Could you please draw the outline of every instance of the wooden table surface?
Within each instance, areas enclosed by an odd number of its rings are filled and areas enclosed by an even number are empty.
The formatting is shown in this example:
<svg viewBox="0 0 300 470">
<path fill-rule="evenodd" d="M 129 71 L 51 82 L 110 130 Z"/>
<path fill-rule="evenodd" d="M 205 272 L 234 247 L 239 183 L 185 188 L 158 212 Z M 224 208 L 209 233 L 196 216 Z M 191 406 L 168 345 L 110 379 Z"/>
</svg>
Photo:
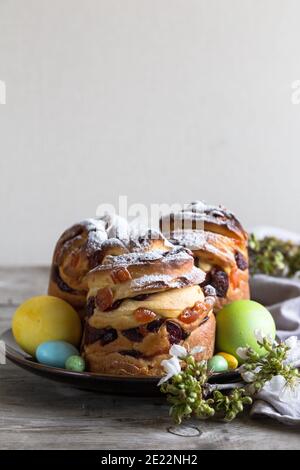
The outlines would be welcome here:
<svg viewBox="0 0 300 470">
<path fill-rule="evenodd" d="M 91 392 L 82 391 L 32 375 L 12 364 L 0 365 L 0 449 L 103 449 L 107 450 L 126 449 L 180 449 L 184 450 L 203 449 L 300 449 L 300 437 L 299 428 L 286 427 L 268 419 L 252 420 L 244 415 L 229 424 L 215 421 L 206 422 L 194 420 L 181 427 L 174 427 L 168 416 L 168 409 L 163 399 L 140 398 L 116 396 L 107 396 Z M 48 268 L 0 268 L 0 333 L 10 327 L 12 314 L 20 302 L 32 296 L 45 293 L 48 276 Z"/>
</svg>

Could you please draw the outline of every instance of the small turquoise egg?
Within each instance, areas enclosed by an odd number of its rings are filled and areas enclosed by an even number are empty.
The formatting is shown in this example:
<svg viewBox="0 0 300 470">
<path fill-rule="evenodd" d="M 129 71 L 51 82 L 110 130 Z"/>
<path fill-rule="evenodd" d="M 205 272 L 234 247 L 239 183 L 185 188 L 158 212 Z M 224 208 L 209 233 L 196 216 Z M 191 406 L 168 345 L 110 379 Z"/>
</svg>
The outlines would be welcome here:
<svg viewBox="0 0 300 470">
<path fill-rule="evenodd" d="M 64 341 L 49 341 L 43 343 L 39 345 L 36 351 L 36 358 L 38 362 L 50 366 L 60 368 L 65 368 L 65 364 L 67 360 L 70 356 L 79 355 L 78 350 L 71 344 Z"/>
<path fill-rule="evenodd" d="M 65 367 L 67 370 L 77 372 L 83 372 L 85 369 L 85 360 L 80 356 L 73 355 L 68 358 L 66 362 Z"/>
<path fill-rule="evenodd" d="M 228 364 L 225 358 L 222 356 L 214 355 L 208 362 L 208 369 L 212 372 L 220 372 L 227 371 L 228 369 Z"/>
</svg>

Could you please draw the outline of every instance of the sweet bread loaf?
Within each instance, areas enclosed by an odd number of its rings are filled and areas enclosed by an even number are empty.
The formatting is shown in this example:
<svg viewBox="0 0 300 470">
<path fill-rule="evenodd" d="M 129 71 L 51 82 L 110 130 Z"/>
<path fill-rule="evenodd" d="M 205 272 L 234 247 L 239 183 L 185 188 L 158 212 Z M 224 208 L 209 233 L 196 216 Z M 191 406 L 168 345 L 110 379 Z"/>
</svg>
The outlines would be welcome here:
<svg viewBox="0 0 300 470">
<path fill-rule="evenodd" d="M 248 251 L 247 246 L 248 238 L 247 234 L 235 216 L 224 207 L 207 205 L 202 202 L 196 201 L 187 206 L 183 211 L 164 216 L 160 221 L 161 230 L 164 234 L 173 244 L 183 246 L 192 250 L 195 260 L 195 265 L 201 268 L 206 273 L 206 277 L 201 286 L 211 285 L 215 288 L 217 295 L 217 301 L 215 305 L 215 311 L 219 310 L 222 306 L 235 300 L 244 299 L 249 299 Z"/>
<path fill-rule="evenodd" d="M 83 335 L 82 352 L 87 364 L 88 370 L 95 373 L 107 373 L 112 375 L 147 376 L 162 376 L 161 361 L 167 357 L 172 344 L 182 344 L 188 349 L 200 344 L 205 347 L 205 351 L 198 354 L 197 359 L 209 358 L 213 355 L 215 334 L 215 319 L 212 311 L 215 300 L 215 289 L 199 287 L 205 280 L 205 273 L 194 265 L 194 260 L 190 251 L 182 247 L 157 249 L 157 242 L 153 250 L 133 252 L 117 256 L 106 256 L 101 265 L 90 271 L 87 277 L 88 287 L 87 316 Z"/>
</svg>

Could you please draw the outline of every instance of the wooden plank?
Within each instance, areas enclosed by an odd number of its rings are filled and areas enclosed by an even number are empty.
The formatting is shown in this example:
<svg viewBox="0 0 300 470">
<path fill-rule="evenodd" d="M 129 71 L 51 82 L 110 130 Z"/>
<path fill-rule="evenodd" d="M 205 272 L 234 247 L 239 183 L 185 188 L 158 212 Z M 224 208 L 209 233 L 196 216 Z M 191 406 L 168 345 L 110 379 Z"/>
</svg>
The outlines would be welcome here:
<svg viewBox="0 0 300 470">
<path fill-rule="evenodd" d="M 10 328 L 11 323 L 11 319 L 15 311 L 16 307 L 13 305 L 8 305 L 10 306 L 2 305 L 4 306 L 0 306 L 0 332 L 2 332 L 9 328 Z"/>
<path fill-rule="evenodd" d="M 10 267 L 2 267 L 0 270 L 0 305 L 17 305 L 26 299 L 36 295 L 41 295 L 47 293 L 49 271 L 49 267 L 20 267 L 16 268 Z"/>
<path fill-rule="evenodd" d="M 172 426 L 163 399 L 133 398 L 101 395 L 91 392 L 81 391 L 34 376 L 9 364 L 0 368 L 1 387 L 0 392 L 0 448 L 12 449 L 16 448 L 71 449 L 83 448 L 88 449 L 185 449 L 272 449 L 299 448 L 299 437 L 298 430 L 294 428 L 285 428 L 271 421 L 252 421 L 244 417 L 230 424 L 215 422 L 202 422 L 192 421 L 186 426 L 198 428 L 201 434 L 191 437 L 182 437 L 170 433 L 168 429 Z"/>
<path fill-rule="evenodd" d="M 154 449 L 158 450 L 171 449 L 300 449 L 298 428 L 285 427 L 271 420 L 251 420 L 245 415 L 229 424 L 214 421 L 204 422 L 193 420 L 178 431 L 189 436 L 180 436 L 171 432 L 179 433 L 168 417 L 168 409 L 163 399 L 108 396 L 79 390 L 32 375 L 11 364 L 0 366 L 0 449 Z M 8 327 L 16 304 L 29 296 L 43 293 L 47 284 L 48 272 L 47 268 L 1 268 L 0 272 L 1 276 L 0 293 L 0 332 Z"/>
</svg>

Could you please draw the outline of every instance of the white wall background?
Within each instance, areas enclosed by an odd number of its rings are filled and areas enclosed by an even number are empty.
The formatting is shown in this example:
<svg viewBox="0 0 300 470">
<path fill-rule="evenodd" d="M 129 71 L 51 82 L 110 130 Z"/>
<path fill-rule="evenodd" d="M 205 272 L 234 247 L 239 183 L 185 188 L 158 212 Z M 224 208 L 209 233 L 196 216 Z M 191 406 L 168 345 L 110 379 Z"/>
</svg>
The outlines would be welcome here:
<svg viewBox="0 0 300 470">
<path fill-rule="evenodd" d="M 127 194 L 130 202 L 184 202 L 200 198 L 225 204 L 239 215 L 245 225 L 272 224 L 300 232 L 299 185 L 300 159 L 300 105 L 291 105 L 291 82 L 300 78 L 300 1 L 294 0 L 0 0 L 0 79 L 6 81 L 8 102 L 0 107 L 0 264 L 49 263 L 56 239 L 62 230 L 72 223 L 93 214 L 100 202 L 116 202 L 119 194 Z"/>
</svg>

